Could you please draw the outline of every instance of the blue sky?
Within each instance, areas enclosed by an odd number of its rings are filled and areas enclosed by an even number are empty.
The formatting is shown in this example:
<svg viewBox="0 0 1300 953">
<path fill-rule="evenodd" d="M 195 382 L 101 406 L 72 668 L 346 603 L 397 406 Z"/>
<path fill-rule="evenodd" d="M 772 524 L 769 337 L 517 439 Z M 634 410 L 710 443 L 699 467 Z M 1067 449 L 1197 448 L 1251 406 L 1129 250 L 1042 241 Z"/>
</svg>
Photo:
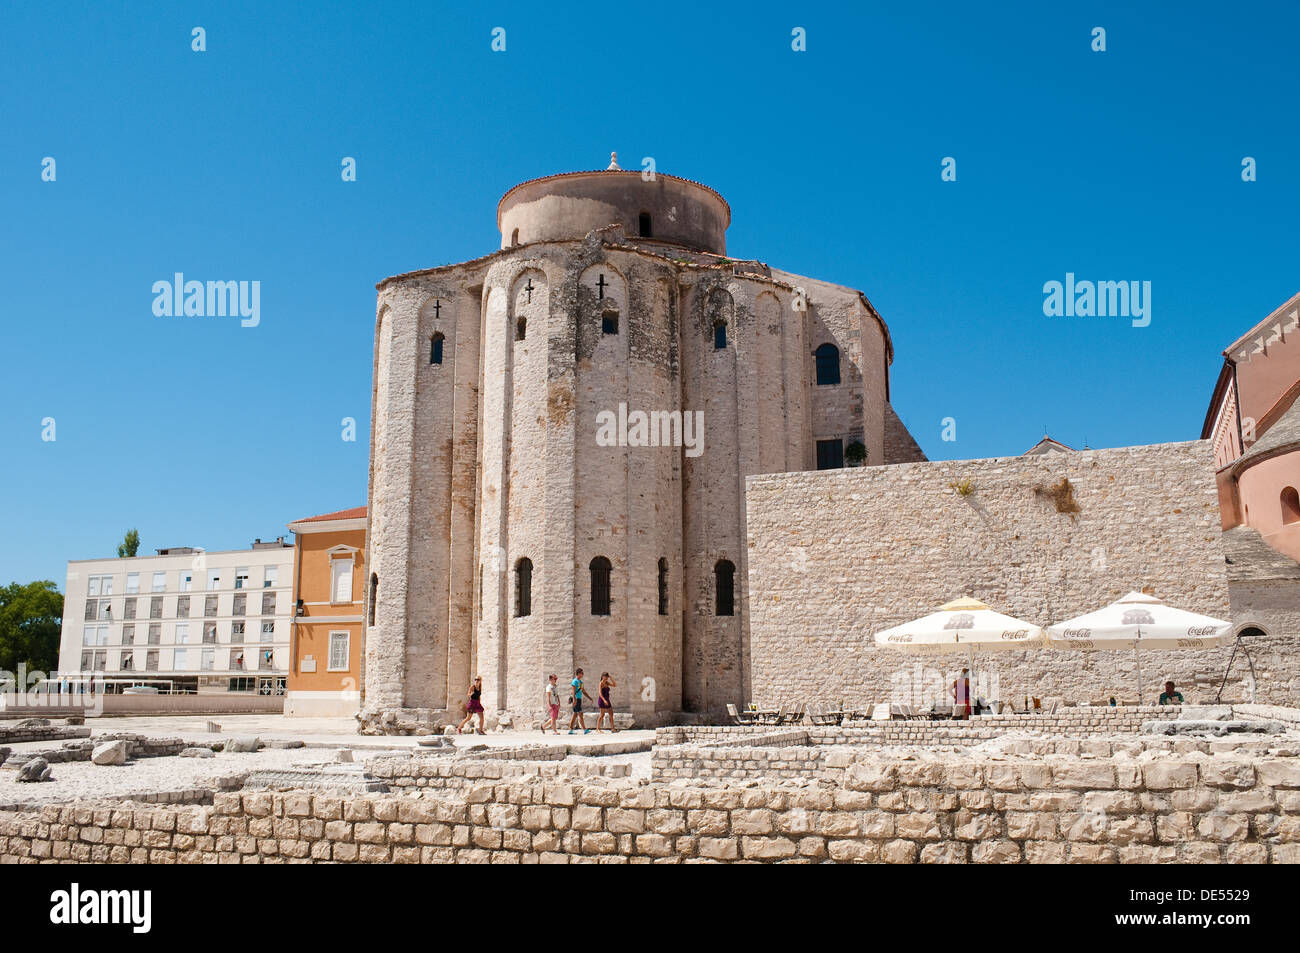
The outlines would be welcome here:
<svg viewBox="0 0 1300 953">
<path fill-rule="evenodd" d="M 875 5 L 731 4 L 100 3 L 0 7 L 0 218 L 5 348 L 0 383 L 0 580 L 64 579 L 67 559 L 111 555 L 126 528 L 139 527 L 143 552 L 174 544 L 234 549 L 284 532 L 287 520 L 365 502 L 374 282 L 393 273 L 476 257 L 496 247 L 495 202 L 516 182 L 553 172 L 603 167 L 614 149 L 628 168 L 653 155 L 659 170 L 711 184 L 732 204 L 729 253 L 864 290 L 889 324 L 894 339 L 893 402 L 932 459 L 1018 454 L 1047 430 L 1068 444 L 1106 446 L 1197 438 L 1224 347 L 1300 288 L 1300 146 L 1296 134 L 1295 5 L 1062 3 Z M 192 278 L 261 281 L 261 326 L 243 329 L 235 319 L 155 317 L 151 285 L 179 271 Z M 1042 285 L 1065 277 L 1152 282 L 1152 321 L 1044 316 Z M 357 182 L 340 181 L 341 157 L 357 158 Z M 1259 181 L 1241 182 L 1242 157 L 1256 157 Z M 942 157 L 957 158 L 957 182 L 940 181 Z M 807 52 L 791 51 L 791 29 L 807 29 Z M 206 29 L 207 52 L 190 50 L 192 27 Z M 1106 53 L 1089 49 L 1094 26 L 1106 28 Z M 357 441 L 340 439 L 342 418 L 357 419 Z M 41 182 L 43 157 L 56 159 L 57 181 Z M 506 28 L 506 52 L 490 51 L 495 26 Z M 957 440 L 941 440 L 942 418 L 956 418 Z M 56 440 L 42 441 L 42 419 L 53 417 Z"/>
</svg>

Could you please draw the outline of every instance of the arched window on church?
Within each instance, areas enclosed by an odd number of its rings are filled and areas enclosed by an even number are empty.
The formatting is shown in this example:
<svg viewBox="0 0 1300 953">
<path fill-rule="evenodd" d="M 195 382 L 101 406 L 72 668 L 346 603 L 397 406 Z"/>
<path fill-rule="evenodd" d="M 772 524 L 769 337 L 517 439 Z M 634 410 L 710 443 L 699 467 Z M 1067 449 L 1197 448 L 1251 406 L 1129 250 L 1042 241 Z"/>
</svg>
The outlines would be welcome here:
<svg viewBox="0 0 1300 953">
<path fill-rule="evenodd" d="M 377 574 L 372 573 L 370 580 L 368 606 L 368 624 L 374 627 L 376 616 L 376 605 L 378 586 L 379 582 Z"/>
<path fill-rule="evenodd" d="M 515 568 L 516 580 L 516 607 L 515 616 L 520 617 L 529 616 L 531 612 L 531 590 L 533 565 L 526 556 L 518 561 Z"/>
<path fill-rule="evenodd" d="M 732 562 L 724 559 L 716 562 L 715 570 L 716 616 L 734 616 L 734 574 L 735 568 Z"/>
<path fill-rule="evenodd" d="M 713 329 L 714 335 L 714 344 L 715 350 L 725 349 L 727 345 L 727 328 L 726 321 L 719 321 L 715 322 Z"/>
<path fill-rule="evenodd" d="M 527 321 L 526 317 L 521 317 L 517 319 L 516 328 L 516 341 L 524 341 L 526 338 L 526 329 Z"/>
<path fill-rule="evenodd" d="M 668 564 L 665 558 L 658 559 L 658 615 L 668 615 Z"/>
<path fill-rule="evenodd" d="M 602 334 L 607 335 L 618 335 L 619 314 L 617 309 L 609 308 L 602 312 Z"/>
<path fill-rule="evenodd" d="M 444 337 L 441 332 L 436 332 L 431 339 L 429 365 L 441 365 L 443 362 L 443 351 Z"/>
<path fill-rule="evenodd" d="M 646 212 L 641 212 L 639 216 L 639 233 L 641 237 L 649 238 L 653 237 L 651 215 Z"/>
<path fill-rule="evenodd" d="M 816 382 L 818 386 L 829 385 L 838 385 L 840 381 L 840 351 L 834 344 L 826 343 L 821 345 L 815 350 L 816 372 Z"/>
<path fill-rule="evenodd" d="M 515 228 L 512 233 L 511 242 L 512 246 L 519 246 L 519 229 Z"/>
<path fill-rule="evenodd" d="M 1300 522 L 1300 494 L 1295 487 L 1288 486 L 1281 491 L 1282 524 L 1289 524 Z"/>
<path fill-rule="evenodd" d="M 606 557 L 598 556 L 590 562 L 591 588 L 591 615 L 596 616 L 607 616 L 611 614 L 611 575 L 612 565 Z"/>
</svg>

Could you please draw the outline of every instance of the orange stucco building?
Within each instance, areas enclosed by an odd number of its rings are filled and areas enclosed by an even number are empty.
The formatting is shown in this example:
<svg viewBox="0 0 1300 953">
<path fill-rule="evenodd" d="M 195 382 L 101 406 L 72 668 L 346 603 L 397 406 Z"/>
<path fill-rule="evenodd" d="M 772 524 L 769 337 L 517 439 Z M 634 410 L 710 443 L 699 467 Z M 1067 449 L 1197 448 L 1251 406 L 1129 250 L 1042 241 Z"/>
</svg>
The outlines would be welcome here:
<svg viewBox="0 0 1300 953">
<path fill-rule="evenodd" d="M 1293 559 L 1300 560 L 1300 294 L 1291 298 L 1224 351 L 1224 361 L 1203 426 L 1202 438 L 1214 441 L 1221 512 L 1224 530 L 1243 525 L 1256 529 L 1266 543 Z"/>
<path fill-rule="evenodd" d="M 291 643 L 285 714 L 292 716 L 332 716 L 356 714 L 360 701 L 362 644 L 364 615 L 366 506 L 301 519 L 287 525 L 295 537 Z"/>
</svg>

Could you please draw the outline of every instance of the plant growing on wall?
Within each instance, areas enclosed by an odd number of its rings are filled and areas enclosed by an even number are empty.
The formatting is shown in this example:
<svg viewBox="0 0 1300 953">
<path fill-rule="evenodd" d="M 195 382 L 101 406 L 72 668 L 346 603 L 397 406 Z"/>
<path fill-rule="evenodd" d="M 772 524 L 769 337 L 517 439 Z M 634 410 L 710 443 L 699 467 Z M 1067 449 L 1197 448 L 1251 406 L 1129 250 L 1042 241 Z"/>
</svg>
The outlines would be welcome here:
<svg viewBox="0 0 1300 953">
<path fill-rule="evenodd" d="M 855 440 L 846 446 L 844 452 L 844 459 L 851 466 L 857 467 L 863 465 L 867 456 L 867 452 L 863 443 Z"/>
<path fill-rule="evenodd" d="M 1033 487 L 1033 492 L 1037 496 L 1051 500 L 1054 504 L 1057 512 L 1073 515 L 1080 512 L 1080 508 L 1074 497 L 1072 484 L 1063 476 L 1059 482 L 1049 487 L 1040 484 Z"/>
<path fill-rule="evenodd" d="M 969 478 L 964 479 L 950 483 L 950 487 L 960 496 L 965 497 L 972 495 L 975 489 L 973 484 Z"/>
</svg>

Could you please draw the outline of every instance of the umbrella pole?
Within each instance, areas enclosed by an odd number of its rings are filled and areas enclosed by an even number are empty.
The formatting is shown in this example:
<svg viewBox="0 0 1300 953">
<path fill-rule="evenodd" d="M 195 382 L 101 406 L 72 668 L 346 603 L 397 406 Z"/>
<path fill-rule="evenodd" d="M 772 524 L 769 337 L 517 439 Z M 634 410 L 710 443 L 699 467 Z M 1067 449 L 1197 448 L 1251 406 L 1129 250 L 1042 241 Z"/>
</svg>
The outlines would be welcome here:
<svg viewBox="0 0 1300 953">
<path fill-rule="evenodd" d="M 1138 685 L 1138 705 L 1141 706 L 1142 702 L 1142 681 L 1140 663 L 1140 644 L 1135 643 L 1135 656 Z"/>
</svg>

